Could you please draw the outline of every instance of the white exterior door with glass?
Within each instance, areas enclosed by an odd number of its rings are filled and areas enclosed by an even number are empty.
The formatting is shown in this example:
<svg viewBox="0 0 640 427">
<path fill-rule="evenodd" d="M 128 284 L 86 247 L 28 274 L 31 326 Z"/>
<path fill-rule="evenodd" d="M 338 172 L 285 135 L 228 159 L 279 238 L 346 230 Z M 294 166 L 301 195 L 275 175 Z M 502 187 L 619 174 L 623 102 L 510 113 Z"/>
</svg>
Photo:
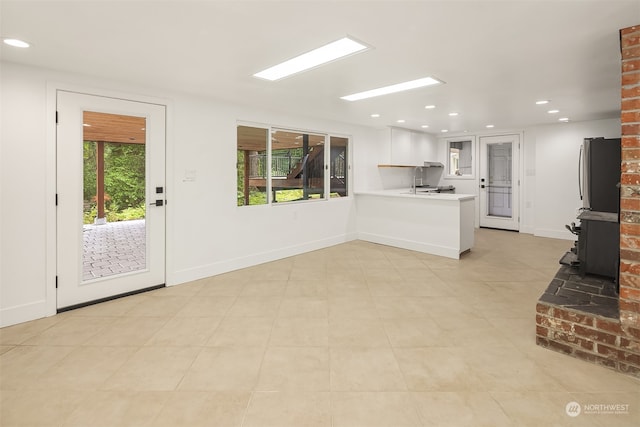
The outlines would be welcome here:
<svg viewBox="0 0 640 427">
<path fill-rule="evenodd" d="M 505 135 L 501 136 L 480 137 L 480 169 L 479 173 L 480 195 L 480 226 L 485 227 L 509 230 L 519 230 L 519 151 L 520 139 L 519 135 Z"/>
<path fill-rule="evenodd" d="M 57 199 L 57 309 L 69 308 L 165 284 L 165 106 L 161 105 L 59 90 L 56 97 L 58 123 L 56 137 L 57 169 L 56 195 Z"/>
</svg>

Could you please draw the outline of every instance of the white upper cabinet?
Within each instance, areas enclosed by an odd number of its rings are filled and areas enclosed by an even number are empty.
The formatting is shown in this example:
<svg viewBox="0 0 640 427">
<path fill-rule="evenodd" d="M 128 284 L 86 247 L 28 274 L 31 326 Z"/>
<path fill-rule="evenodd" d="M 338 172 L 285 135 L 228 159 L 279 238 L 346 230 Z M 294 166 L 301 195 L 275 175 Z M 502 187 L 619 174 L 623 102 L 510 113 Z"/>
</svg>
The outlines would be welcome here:
<svg viewBox="0 0 640 427">
<path fill-rule="evenodd" d="M 391 164 L 396 165 L 418 165 L 419 161 L 415 155 L 415 150 L 412 136 L 413 132 L 404 129 L 396 128 L 391 128 L 390 131 L 391 139 L 390 137 L 391 149 Z"/>
</svg>

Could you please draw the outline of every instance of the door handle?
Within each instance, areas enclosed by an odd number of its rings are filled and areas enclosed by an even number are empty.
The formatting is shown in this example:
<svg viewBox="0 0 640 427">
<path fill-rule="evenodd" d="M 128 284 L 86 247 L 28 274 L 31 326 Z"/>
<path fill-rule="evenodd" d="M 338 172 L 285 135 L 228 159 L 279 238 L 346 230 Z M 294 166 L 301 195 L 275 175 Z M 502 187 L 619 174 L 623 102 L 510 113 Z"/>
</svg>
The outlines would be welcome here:
<svg viewBox="0 0 640 427">
<path fill-rule="evenodd" d="M 157 199 L 154 203 L 150 203 L 150 205 L 155 206 L 163 206 L 164 204 L 164 200 L 160 199 Z"/>
</svg>

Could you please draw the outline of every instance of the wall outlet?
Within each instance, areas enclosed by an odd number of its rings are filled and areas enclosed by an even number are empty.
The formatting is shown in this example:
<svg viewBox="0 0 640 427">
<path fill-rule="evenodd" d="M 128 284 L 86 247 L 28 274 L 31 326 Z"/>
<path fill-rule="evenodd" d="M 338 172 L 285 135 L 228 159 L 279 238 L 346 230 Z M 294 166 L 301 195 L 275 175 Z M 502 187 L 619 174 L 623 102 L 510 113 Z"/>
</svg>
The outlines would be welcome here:
<svg viewBox="0 0 640 427">
<path fill-rule="evenodd" d="M 195 182 L 197 177 L 197 171 L 194 169 L 186 169 L 184 175 L 183 182 Z"/>
</svg>

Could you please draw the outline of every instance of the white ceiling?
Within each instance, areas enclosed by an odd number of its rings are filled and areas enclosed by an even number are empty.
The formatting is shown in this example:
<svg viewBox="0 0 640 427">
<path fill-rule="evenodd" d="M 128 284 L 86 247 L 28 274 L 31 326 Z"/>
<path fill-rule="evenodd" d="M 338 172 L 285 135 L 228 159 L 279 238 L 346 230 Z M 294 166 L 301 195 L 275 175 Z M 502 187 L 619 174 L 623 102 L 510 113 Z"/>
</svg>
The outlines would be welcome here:
<svg viewBox="0 0 640 427">
<path fill-rule="evenodd" d="M 498 129 L 519 129 L 532 125 L 557 122 L 558 117 L 569 117 L 573 122 L 620 116 L 620 64 L 619 29 L 640 24 L 640 0 L 488 1 L 136 1 L 0 1 L 0 36 L 21 38 L 33 44 L 28 50 L 1 46 L 2 60 L 80 73 L 142 86 L 164 88 L 207 96 L 253 106 L 371 126 L 393 125 L 417 129 L 429 124 L 428 132 L 439 133 L 443 128 L 453 132 L 485 130 L 487 123 Z M 350 35 L 374 48 L 369 51 L 275 82 L 256 79 L 251 74 L 339 38 Z M 339 96 L 426 76 L 434 76 L 447 84 L 355 102 L 342 101 Z M 537 99 L 551 99 L 547 106 L 534 105 Z M 547 114 L 550 108 L 561 110 L 557 115 Z M 436 104 L 435 110 L 425 110 L 426 104 Z M 381 114 L 379 119 L 370 118 L 371 113 Z M 460 112 L 456 118 L 447 114 L 453 111 Z M 398 125 L 396 119 L 406 119 L 406 123 Z"/>
</svg>

